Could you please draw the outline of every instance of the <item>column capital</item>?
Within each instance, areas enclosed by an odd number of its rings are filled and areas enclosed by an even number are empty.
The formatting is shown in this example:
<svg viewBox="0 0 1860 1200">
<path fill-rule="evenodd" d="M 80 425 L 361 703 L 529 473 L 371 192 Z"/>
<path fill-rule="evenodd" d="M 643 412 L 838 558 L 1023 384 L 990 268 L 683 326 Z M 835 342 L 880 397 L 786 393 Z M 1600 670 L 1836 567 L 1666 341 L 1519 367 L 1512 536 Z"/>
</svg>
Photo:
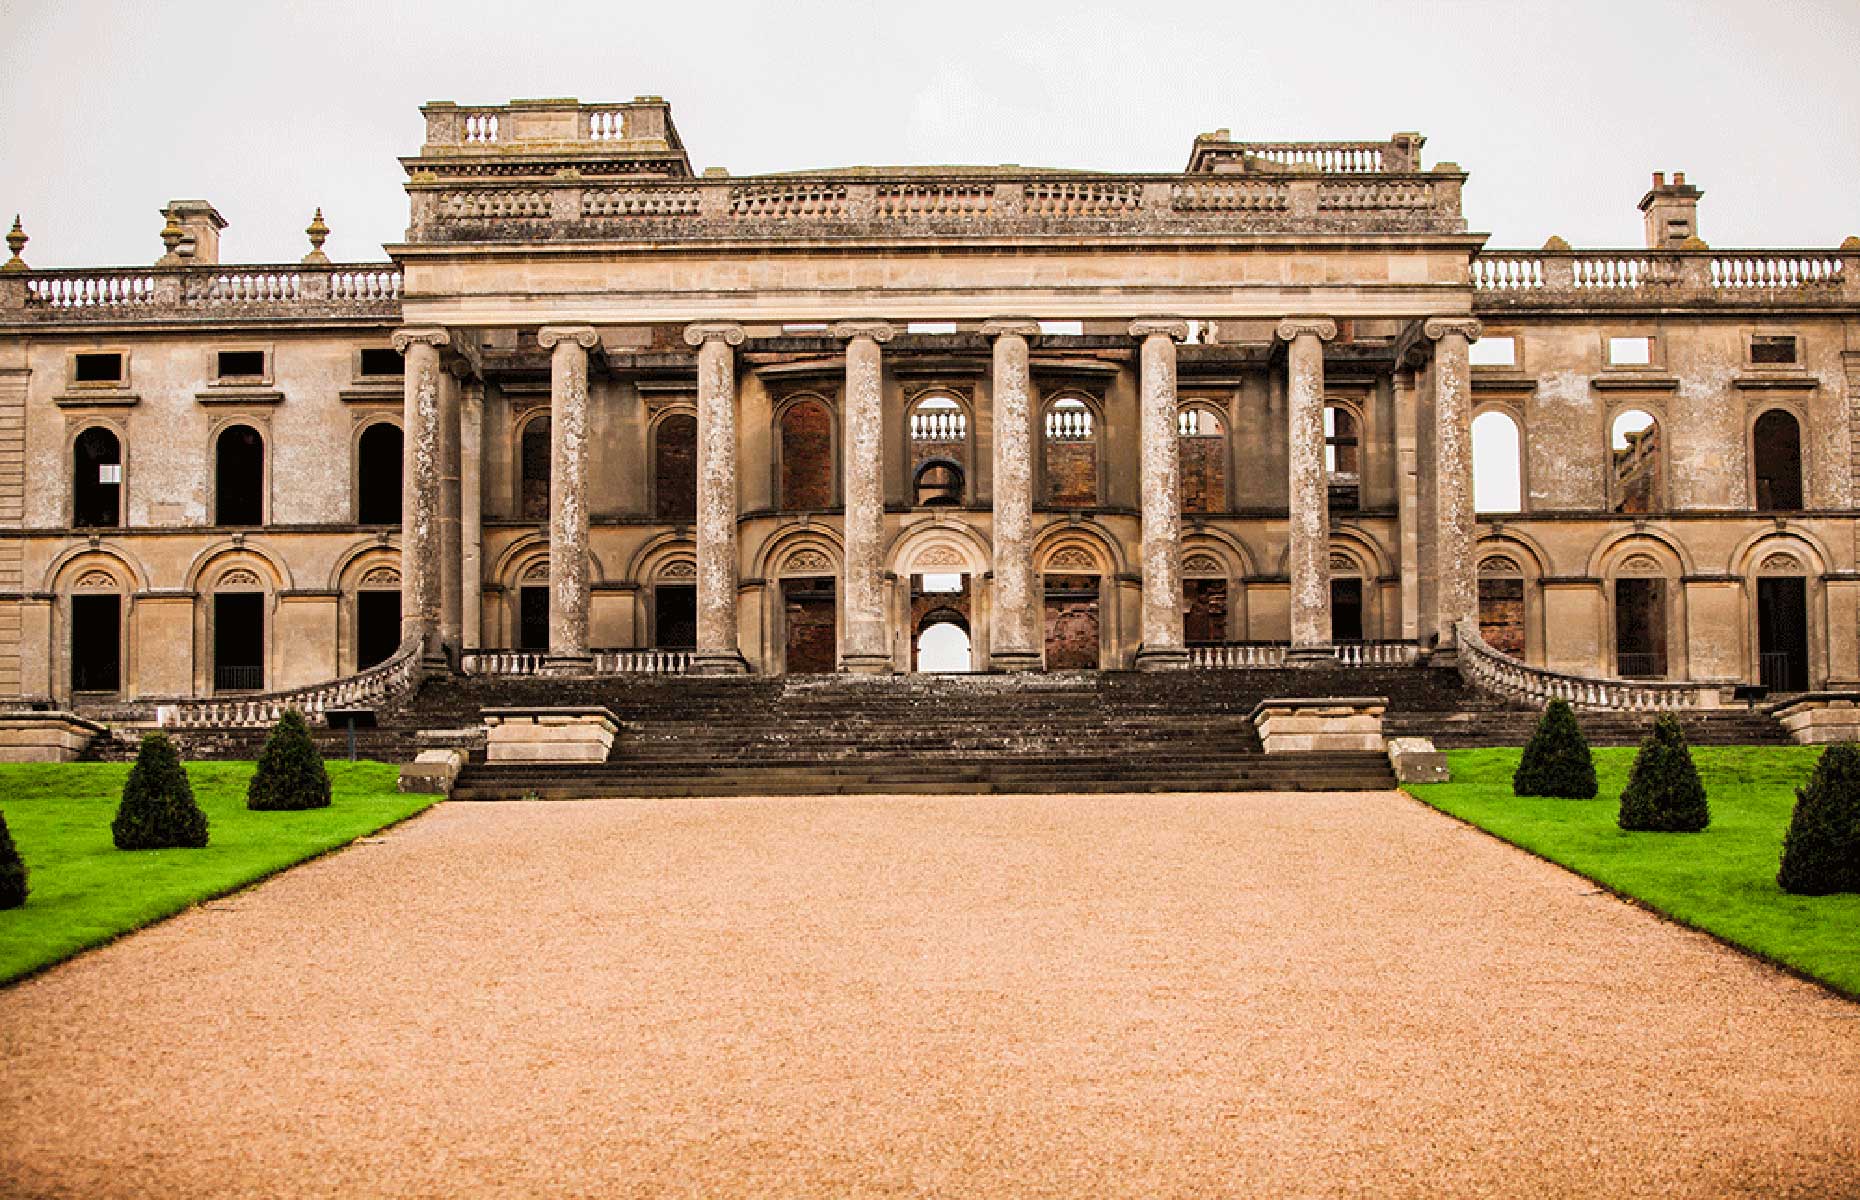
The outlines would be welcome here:
<svg viewBox="0 0 1860 1200">
<path fill-rule="evenodd" d="M 405 327 L 395 330 L 390 337 L 396 351 L 404 355 L 412 344 L 422 344 L 437 347 L 445 347 L 451 345 L 451 337 L 447 328 L 436 326 L 425 326 L 421 327 Z"/>
<path fill-rule="evenodd" d="M 850 340 L 862 337 L 868 337 L 879 343 L 889 342 L 895 334 L 895 327 L 888 322 L 876 320 L 847 320 L 833 324 L 830 330 L 831 336 Z"/>
<path fill-rule="evenodd" d="M 683 338 L 687 345 L 700 348 L 707 341 L 720 340 L 732 347 L 741 345 L 745 336 L 743 326 L 733 322 L 699 322 L 686 326 L 683 332 Z"/>
<path fill-rule="evenodd" d="M 1429 318 L 1424 323 L 1422 329 L 1424 335 L 1430 340 L 1437 341 L 1450 334 L 1459 334 L 1469 342 L 1477 341 L 1482 334 L 1483 324 L 1479 319 L 1467 316 Z"/>
<path fill-rule="evenodd" d="M 1336 322 L 1329 317 L 1299 316 L 1282 318 L 1275 330 L 1275 338 L 1289 343 L 1302 335 L 1312 335 L 1325 342 L 1333 340 L 1337 334 Z"/>
<path fill-rule="evenodd" d="M 572 342 L 585 350 L 592 350 L 599 342 L 599 335 L 591 325 L 561 325 L 559 326 L 544 326 L 537 331 L 538 343 L 543 349 L 550 350 L 563 343 Z"/>
<path fill-rule="evenodd" d="M 1014 335 L 1029 339 L 1036 338 L 1040 333 L 1040 326 L 1037 320 L 1024 317 L 997 317 L 984 322 L 980 331 L 983 336 L 991 339 L 1005 335 Z"/>
<path fill-rule="evenodd" d="M 1134 319 L 1129 326 L 1129 333 L 1131 337 L 1145 338 L 1153 336 L 1166 336 L 1177 342 L 1186 341 L 1189 332 L 1187 319 L 1171 316 L 1147 316 Z"/>
</svg>

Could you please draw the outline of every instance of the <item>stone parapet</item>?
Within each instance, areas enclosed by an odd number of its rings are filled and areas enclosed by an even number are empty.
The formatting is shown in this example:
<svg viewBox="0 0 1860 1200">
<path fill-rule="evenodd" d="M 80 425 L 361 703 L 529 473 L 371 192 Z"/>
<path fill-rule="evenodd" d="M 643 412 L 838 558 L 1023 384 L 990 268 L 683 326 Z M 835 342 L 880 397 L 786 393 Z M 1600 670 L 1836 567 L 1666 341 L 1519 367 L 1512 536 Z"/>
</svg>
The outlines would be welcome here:
<svg viewBox="0 0 1860 1200">
<path fill-rule="evenodd" d="M 1251 716 L 1266 753 L 1325 751 L 1386 751 L 1381 722 L 1388 703 L 1384 697 L 1310 697 L 1306 698 L 1275 698 L 1262 701 L 1253 709 Z"/>
<path fill-rule="evenodd" d="M 74 762 L 96 736 L 106 730 L 105 726 L 66 710 L 0 712 L 0 762 L 20 763 L 35 762 Z"/>
<path fill-rule="evenodd" d="M 1624 250 L 1551 248 L 1542 250 L 1487 249 L 1470 261 L 1475 312 L 1480 314 L 1516 311 L 1577 311 L 1645 307 L 1767 307 L 1775 305 L 1850 308 L 1860 296 L 1860 249 Z"/>
<path fill-rule="evenodd" d="M 403 276 L 399 264 L 293 264 L 277 265 L 205 265 L 43 270 L 25 270 L 9 277 L 9 287 L 0 293 L 0 326 L 124 323 L 149 324 L 183 323 L 220 325 L 284 320 L 398 322 L 401 313 Z"/>
<path fill-rule="evenodd" d="M 1805 695 L 1772 707 L 1769 711 L 1788 731 L 1793 741 L 1802 744 L 1827 744 L 1843 742 L 1860 742 L 1860 693 L 1817 693 Z"/>
<path fill-rule="evenodd" d="M 481 710 L 486 726 L 486 757 L 488 762 L 599 762 L 607 760 L 619 727 L 613 712 L 601 707 L 546 707 L 542 708 L 494 708 Z"/>
</svg>

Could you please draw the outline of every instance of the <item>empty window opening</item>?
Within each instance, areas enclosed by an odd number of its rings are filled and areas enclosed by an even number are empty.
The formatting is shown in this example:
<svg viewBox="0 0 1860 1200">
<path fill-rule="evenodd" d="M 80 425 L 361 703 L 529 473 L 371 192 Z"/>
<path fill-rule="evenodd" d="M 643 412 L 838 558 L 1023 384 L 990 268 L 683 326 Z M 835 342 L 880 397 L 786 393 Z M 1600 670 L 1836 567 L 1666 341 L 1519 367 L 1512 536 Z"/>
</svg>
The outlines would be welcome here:
<svg viewBox="0 0 1860 1200">
<path fill-rule="evenodd" d="M 1219 415 L 1211 409 L 1197 407 L 1181 409 L 1178 416 L 1179 436 L 1178 452 L 1181 511 L 1196 513 L 1222 512 L 1226 510 L 1226 442 L 1224 425 Z"/>
<path fill-rule="evenodd" d="M 405 361 L 402 355 L 391 348 L 365 348 L 360 351 L 359 362 L 361 376 L 403 376 L 405 372 Z"/>
<path fill-rule="evenodd" d="M 1099 577 L 1092 575 L 1050 574 L 1044 578 L 1044 635 L 1045 665 L 1049 671 L 1072 670 L 1097 670 L 1100 664 L 1100 598 Z"/>
<path fill-rule="evenodd" d="M 1498 366 L 1509 367 L 1517 365 L 1516 338 L 1509 336 L 1481 337 L 1469 346 L 1469 362 L 1475 366 Z"/>
<path fill-rule="evenodd" d="M 1358 642 L 1364 639 L 1364 582 L 1358 578 L 1332 578 L 1331 583 L 1331 637 L 1333 642 Z"/>
<path fill-rule="evenodd" d="M 397 590 L 367 590 L 356 593 L 356 629 L 357 669 L 364 670 L 387 660 L 399 647 L 401 636 L 401 593 Z"/>
<path fill-rule="evenodd" d="M 1760 365 L 1785 365 L 1798 363 L 1797 338 L 1793 335 L 1754 335 L 1751 340 L 1750 354 L 1752 363 Z"/>
<path fill-rule="evenodd" d="M 74 357 L 74 381 L 80 383 L 121 383 L 124 378 L 124 355 L 119 352 L 78 353 Z"/>
<path fill-rule="evenodd" d="M 834 500 L 832 433 L 831 415 L 826 406 L 817 402 L 806 401 L 793 404 L 783 412 L 780 425 L 780 507 L 787 511 L 827 509 Z"/>
<path fill-rule="evenodd" d="M 1324 411 L 1325 460 L 1329 483 L 1329 505 L 1332 511 L 1356 511 L 1360 505 L 1360 439 L 1357 418 L 1348 408 L 1327 405 Z"/>
<path fill-rule="evenodd" d="M 526 651 L 547 651 L 549 644 L 550 610 L 550 588 L 545 585 L 526 585 L 520 587 L 518 593 L 518 631 L 517 648 Z"/>
<path fill-rule="evenodd" d="M 957 332 L 956 322 L 924 321 L 922 322 L 908 322 L 906 326 L 906 332 L 910 334 L 953 334 Z"/>
<path fill-rule="evenodd" d="M 1038 322 L 1041 334 L 1045 336 L 1081 336 L 1083 332 L 1083 322 L 1078 320 L 1043 320 Z"/>
<path fill-rule="evenodd" d="M 782 584 L 784 623 L 784 670 L 794 674 L 831 674 L 837 667 L 835 580 L 832 576 L 815 577 L 783 579 Z"/>
<path fill-rule="evenodd" d="M 71 597 L 71 677 L 73 692 L 116 693 L 121 686 L 121 597 L 117 594 L 80 593 Z"/>
<path fill-rule="evenodd" d="M 967 624 L 960 614 L 949 610 L 939 610 L 927 616 L 916 643 L 916 671 L 923 672 L 965 673 L 972 670 L 972 646 Z"/>
<path fill-rule="evenodd" d="M 937 460 L 924 463 L 918 470 L 914 484 L 916 506 L 960 506 L 964 499 L 964 477 L 960 466 L 946 460 Z"/>
<path fill-rule="evenodd" d="M 1616 639 L 1617 675 L 1626 678 L 1665 678 L 1667 671 L 1666 582 L 1662 578 L 1621 578 L 1616 580 Z"/>
<path fill-rule="evenodd" d="M 1608 339 L 1608 364 L 1612 366 L 1641 366 L 1650 365 L 1652 360 L 1652 337 L 1612 337 Z"/>
<path fill-rule="evenodd" d="M 265 377 L 266 355 L 262 350 L 244 351 L 217 351 L 216 377 L 220 379 L 259 379 Z"/>
<path fill-rule="evenodd" d="M 1094 507 L 1098 501 L 1098 476 L 1096 419 L 1091 407 L 1076 398 L 1062 398 L 1051 404 L 1046 413 L 1044 447 L 1045 492 L 1048 503 L 1066 507 Z"/>
<path fill-rule="evenodd" d="M 694 414 L 673 413 L 656 425 L 654 459 L 654 512 L 659 521 L 687 523 L 695 522 L 697 502 L 697 423 Z"/>
<path fill-rule="evenodd" d="M 93 426 L 79 434 L 73 444 L 73 525 L 80 527 L 113 527 L 121 524 L 122 460 L 119 440 L 111 430 Z"/>
<path fill-rule="evenodd" d="M 1663 491 L 1663 470 L 1660 428 L 1653 417 L 1645 411 L 1630 409 L 1617 416 L 1611 427 L 1613 510 L 1619 513 L 1645 513 L 1659 510 Z"/>
<path fill-rule="evenodd" d="M 1507 414 L 1490 410 L 1474 418 L 1471 427 L 1475 513 L 1508 513 L 1521 511 L 1521 440 L 1517 423 Z"/>
<path fill-rule="evenodd" d="M 221 525 L 258 525 L 264 522 L 265 447 L 262 437 L 256 429 L 245 425 L 233 425 L 222 431 L 216 440 L 216 522 Z"/>
<path fill-rule="evenodd" d="M 264 652 L 265 632 L 264 595 L 258 592 L 216 593 L 213 598 L 214 687 L 216 691 L 255 691 L 264 689 Z"/>
<path fill-rule="evenodd" d="M 828 330 L 828 323 L 819 323 L 807 322 L 805 323 L 784 323 L 781 327 L 783 335 L 806 335 L 825 334 Z"/>
<path fill-rule="evenodd" d="M 1765 577 L 1757 579 L 1759 643 L 1759 682 L 1773 692 L 1800 692 L 1809 689 L 1806 579 L 1799 577 Z"/>
<path fill-rule="evenodd" d="M 400 428 L 386 421 L 369 426 L 363 431 L 358 444 L 357 467 L 358 475 L 357 520 L 360 525 L 392 525 L 401 522 L 403 455 L 403 436 Z"/>
<path fill-rule="evenodd" d="M 1802 469 L 1799 424 L 1793 415 L 1781 409 L 1773 409 L 1760 415 L 1753 427 L 1753 460 L 1757 509 L 1765 511 L 1797 511 L 1803 507 Z"/>
<path fill-rule="evenodd" d="M 520 470 L 519 517 L 528 520 L 547 520 L 550 512 L 550 496 L 552 465 L 551 422 L 548 416 L 540 416 L 525 424 L 520 441 Z"/>
<path fill-rule="evenodd" d="M 695 584 L 660 583 L 654 586 L 654 646 L 663 649 L 693 649 L 697 643 L 697 600 Z"/>
<path fill-rule="evenodd" d="M 1184 602 L 1184 637 L 1188 645 L 1212 645 L 1225 643 L 1228 638 L 1228 593 L 1226 579 L 1191 578 L 1183 580 Z"/>
<path fill-rule="evenodd" d="M 919 590 L 926 594 L 950 594 L 959 593 L 964 590 L 964 575 L 957 573 L 924 573 L 919 578 Z"/>
<path fill-rule="evenodd" d="M 1507 562 L 1502 565 L 1481 565 L 1478 581 L 1478 597 L 1480 632 L 1487 645 L 1503 653 L 1520 658 L 1524 657 L 1526 646 L 1524 580 L 1515 565 Z"/>
</svg>

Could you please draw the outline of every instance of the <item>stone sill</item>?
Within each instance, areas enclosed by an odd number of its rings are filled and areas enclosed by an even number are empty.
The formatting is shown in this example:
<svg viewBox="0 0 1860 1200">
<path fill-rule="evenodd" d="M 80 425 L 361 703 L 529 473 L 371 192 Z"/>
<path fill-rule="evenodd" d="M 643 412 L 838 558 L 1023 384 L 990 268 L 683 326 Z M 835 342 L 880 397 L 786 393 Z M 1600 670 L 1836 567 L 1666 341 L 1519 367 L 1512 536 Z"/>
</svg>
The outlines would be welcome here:
<svg viewBox="0 0 1860 1200">
<path fill-rule="evenodd" d="M 229 387 L 210 391 L 196 392 L 196 400 L 202 404 L 217 405 L 274 405 L 283 401 L 285 395 L 279 390 L 260 388 L 235 388 Z"/>
<path fill-rule="evenodd" d="M 1678 377 L 1666 374 L 1650 372 L 1646 374 L 1615 373 L 1598 375 L 1591 379 L 1591 386 L 1598 390 L 1652 390 L 1675 391 L 1679 385 Z"/>
<path fill-rule="evenodd" d="M 1516 372 L 1496 372 L 1486 373 L 1475 367 L 1471 377 L 1471 385 L 1474 391 L 1515 392 L 1534 392 L 1538 386 L 1536 377 Z"/>
<path fill-rule="evenodd" d="M 56 396 L 53 401 L 58 407 L 70 409 L 93 408 L 123 408 L 135 406 L 141 401 L 138 393 L 123 391 L 109 391 L 105 392 L 74 394 L 69 393 Z"/>
<path fill-rule="evenodd" d="M 1741 390 L 1813 390 L 1821 385 L 1819 378 L 1804 372 L 1785 374 L 1747 374 L 1734 377 L 1733 386 Z"/>
<path fill-rule="evenodd" d="M 390 402 L 398 404 L 404 403 L 405 386 L 398 383 L 392 386 L 372 385 L 361 385 L 340 389 L 338 393 L 339 400 L 344 404 L 363 403 L 379 403 Z"/>
</svg>

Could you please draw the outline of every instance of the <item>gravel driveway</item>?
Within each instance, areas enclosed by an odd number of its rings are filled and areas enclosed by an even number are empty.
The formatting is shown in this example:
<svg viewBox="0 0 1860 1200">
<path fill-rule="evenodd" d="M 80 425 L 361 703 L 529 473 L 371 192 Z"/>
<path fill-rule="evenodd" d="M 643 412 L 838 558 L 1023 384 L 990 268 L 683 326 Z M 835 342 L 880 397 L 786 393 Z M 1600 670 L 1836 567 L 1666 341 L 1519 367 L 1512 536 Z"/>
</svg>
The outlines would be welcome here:
<svg viewBox="0 0 1860 1200">
<path fill-rule="evenodd" d="M 0 992 L 0 1195 L 93 1197 L 858 1196 L 1860 1196 L 1860 1008 L 1644 913 L 1396 794 L 1231 796 L 866 798 L 445 805 L 396 830 Z"/>
</svg>

